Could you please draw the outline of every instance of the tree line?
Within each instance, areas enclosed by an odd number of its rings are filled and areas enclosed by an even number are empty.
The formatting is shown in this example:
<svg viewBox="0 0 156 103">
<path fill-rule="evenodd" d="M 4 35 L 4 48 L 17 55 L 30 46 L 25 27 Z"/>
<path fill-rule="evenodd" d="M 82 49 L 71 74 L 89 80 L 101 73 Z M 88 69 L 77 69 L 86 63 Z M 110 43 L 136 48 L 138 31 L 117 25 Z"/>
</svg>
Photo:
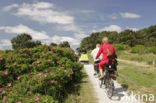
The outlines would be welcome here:
<svg viewBox="0 0 156 103">
<path fill-rule="evenodd" d="M 15 37 L 11 39 L 12 47 L 14 49 L 19 49 L 28 48 L 32 48 L 37 46 L 42 45 L 41 42 L 41 41 L 36 40 L 38 41 L 33 41 L 31 35 L 26 33 L 21 33 L 23 34 L 20 34 Z M 55 46 L 66 47 L 70 48 L 70 45 L 68 41 L 61 42 L 60 44 L 53 43 L 56 41 L 53 42 L 49 45 Z"/>
<path fill-rule="evenodd" d="M 153 25 L 147 28 L 145 28 L 141 30 L 136 31 L 130 30 L 128 29 L 123 31 L 119 33 L 114 31 L 110 32 L 111 31 L 106 31 L 93 33 L 89 36 L 84 38 L 85 39 L 82 39 L 80 46 L 80 48 L 86 48 L 88 50 L 94 49 L 97 43 L 98 43 L 102 44 L 101 39 L 105 36 L 109 38 L 109 42 L 112 44 L 125 44 L 131 47 L 133 47 L 137 45 L 142 45 L 146 47 L 152 47 L 156 46 L 156 25 Z"/>
</svg>

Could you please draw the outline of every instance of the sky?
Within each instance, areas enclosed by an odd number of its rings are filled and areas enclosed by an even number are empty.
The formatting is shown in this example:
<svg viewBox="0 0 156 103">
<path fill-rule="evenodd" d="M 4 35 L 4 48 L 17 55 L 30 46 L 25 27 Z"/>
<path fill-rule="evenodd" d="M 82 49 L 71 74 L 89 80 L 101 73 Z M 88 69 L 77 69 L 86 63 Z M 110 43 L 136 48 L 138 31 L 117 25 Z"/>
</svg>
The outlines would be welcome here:
<svg viewBox="0 0 156 103">
<path fill-rule="evenodd" d="M 84 37 L 89 36 L 92 32 L 109 31 L 115 31 L 120 32 L 126 29 L 130 29 L 136 31 L 156 24 L 156 12 L 155 14 L 156 6 L 156 0 L 1 0 L 0 7 L 0 50 L 11 49 L 11 44 L 10 40 L 15 37 L 19 34 L 24 33 L 28 33 L 32 36 L 33 40 L 40 40 L 44 44 L 49 45 L 51 42 L 58 43 L 65 41 L 69 42 L 72 48 L 77 48 Z"/>
</svg>

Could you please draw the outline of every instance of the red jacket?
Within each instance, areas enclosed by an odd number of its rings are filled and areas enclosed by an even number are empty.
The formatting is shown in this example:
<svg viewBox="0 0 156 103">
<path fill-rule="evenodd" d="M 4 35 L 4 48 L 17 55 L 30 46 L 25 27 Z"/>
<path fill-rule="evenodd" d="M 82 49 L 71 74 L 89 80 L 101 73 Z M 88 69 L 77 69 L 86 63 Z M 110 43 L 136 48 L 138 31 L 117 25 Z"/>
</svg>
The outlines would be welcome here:
<svg viewBox="0 0 156 103">
<path fill-rule="evenodd" d="M 108 48 L 111 50 L 112 54 L 115 54 L 115 51 L 114 46 L 108 43 L 104 43 L 106 44 L 103 44 L 100 48 L 96 57 L 96 60 L 101 54 L 102 53 L 103 54 L 102 61 L 109 61 L 109 58 L 107 56 L 107 52 Z"/>
</svg>

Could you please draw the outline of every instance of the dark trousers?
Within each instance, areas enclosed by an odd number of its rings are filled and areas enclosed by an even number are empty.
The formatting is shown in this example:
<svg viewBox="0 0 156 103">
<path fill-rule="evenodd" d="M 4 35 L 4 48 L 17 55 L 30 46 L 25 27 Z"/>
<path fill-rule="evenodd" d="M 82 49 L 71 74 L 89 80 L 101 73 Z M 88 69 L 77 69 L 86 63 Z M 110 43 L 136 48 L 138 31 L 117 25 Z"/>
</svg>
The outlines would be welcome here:
<svg viewBox="0 0 156 103">
<path fill-rule="evenodd" d="M 99 72 L 99 65 L 100 61 L 95 61 L 94 64 L 94 69 L 98 74 Z"/>
</svg>

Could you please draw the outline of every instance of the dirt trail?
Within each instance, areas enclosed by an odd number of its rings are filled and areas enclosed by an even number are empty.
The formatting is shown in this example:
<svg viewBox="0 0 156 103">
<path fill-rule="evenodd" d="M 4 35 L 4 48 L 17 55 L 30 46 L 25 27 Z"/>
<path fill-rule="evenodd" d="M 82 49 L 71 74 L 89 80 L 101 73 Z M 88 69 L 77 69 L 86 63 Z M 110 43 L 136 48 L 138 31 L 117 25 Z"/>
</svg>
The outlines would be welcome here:
<svg viewBox="0 0 156 103">
<path fill-rule="evenodd" d="M 106 92 L 104 88 L 105 87 L 101 88 L 99 86 L 99 81 L 97 77 L 96 79 L 93 75 L 94 71 L 93 69 L 93 65 L 91 64 L 87 64 L 89 65 L 84 65 L 85 70 L 87 74 L 88 75 L 91 82 L 94 88 L 95 94 L 96 92 L 95 97 L 96 95 L 99 101 L 97 102 L 100 103 L 139 103 L 135 100 L 137 99 L 134 99 L 134 96 L 129 96 L 126 92 L 124 88 L 122 88 L 120 84 L 118 84 L 115 80 L 115 86 L 114 97 L 113 95 L 112 99 L 109 99 L 106 94 Z"/>
</svg>

